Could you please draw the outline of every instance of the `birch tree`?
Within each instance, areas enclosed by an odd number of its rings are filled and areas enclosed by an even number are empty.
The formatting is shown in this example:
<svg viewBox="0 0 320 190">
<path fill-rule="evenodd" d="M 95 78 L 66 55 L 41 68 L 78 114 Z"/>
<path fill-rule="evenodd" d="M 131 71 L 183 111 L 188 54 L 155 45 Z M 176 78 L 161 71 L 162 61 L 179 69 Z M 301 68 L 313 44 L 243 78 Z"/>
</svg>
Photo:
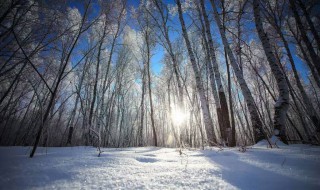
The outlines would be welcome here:
<svg viewBox="0 0 320 190">
<path fill-rule="evenodd" d="M 187 48 L 191 64 L 195 75 L 195 79 L 198 93 L 199 93 L 201 105 L 202 112 L 205 125 L 206 132 L 207 134 L 207 138 L 209 142 L 209 145 L 214 145 L 216 142 L 216 138 L 213 129 L 213 124 L 211 116 L 209 109 L 208 102 L 205 96 L 205 94 L 198 66 L 197 66 L 195 58 L 188 35 L 183 16 L 182 8 L 180 0 L 176 0 L 176 3 L 178 7 L 179 18 L 182 30 L 182 34 L 184 38 Z"/>
<path fill-rule="evenodd" d="M 225 32 L 222 24 L 220 18 L 217 8 L 213 0 L 210 0 L 213 10 L 214 17 L 219 29 L 223 44 L 226 49 L 227 54 L 233 69 L 237 78 L 237 80 L 240 86 L 249 111 L 253 129 L 254 129 L 255 138 L 255 142 L 257 142 L 267 137 L 265 133 L 262 128 L 262 123 L 257 110 L 254 100 L 246 82 L 243 76 L 243 74 L 239 67 L 237 63 L 234 55 L 227 40 Z"/>
</svg>

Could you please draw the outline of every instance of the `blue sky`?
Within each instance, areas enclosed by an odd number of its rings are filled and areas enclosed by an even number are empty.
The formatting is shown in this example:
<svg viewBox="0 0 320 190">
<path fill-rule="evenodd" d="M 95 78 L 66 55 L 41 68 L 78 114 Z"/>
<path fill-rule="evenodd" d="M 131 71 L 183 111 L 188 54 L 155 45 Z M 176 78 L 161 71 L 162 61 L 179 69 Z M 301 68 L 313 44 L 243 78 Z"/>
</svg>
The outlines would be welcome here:
<svg viewBox="0 0 320 190">
<path fill-rule="evenodd" d="M 151 59 L 151 68 L 153 72 L 154 73 L 158 75 L 160 74 L 163 67 L 162 60 L 162 59 L 164 55 L 164 50 L 162 46 L 158 44 L 157 44 L 153 52 L 153 55 Z M 134 6 L 132 7 L 138 7 L 140 2 L 139 0 L 128 0 L 128 7 Z M 166 3 L 173 3 L 173 1 L 171 0 L 165 0 Z M 133 28 L 135 27 L 133 26 L 132 26 Z"/>
<path fill-rule="evenodd" d="M 164 49 L 158 44 L 153 51 L 153 56 L 151 60 L 151 67 L 153 72 L 158 75 L 160 74 L 163 67 L 162 60 L 162 59 L 164 55 Z M 301 60 L 297 55 L 296 57 L 296 51 L 295 47 L 291 44 L 290 45 L 290 49 L 292 52 L 296 67 L 301 76 L 304 80 L 304 81 L 308 81 L 308 75 L 309 69 Z M 82 15 L 84 11 L 82 6 L 78 6 L 81 5 L 76 1 L 72 1 L 68 4 L 72 7 L 77 7 Z M 128 7 L 132 7 L 130 6 L 137 7 L 141 1 L 137 0 L 128 0 Z M 220 36 L 219 32 L 216 27 L 215 25 L 213 28 L 213 32 L 215 35 L 215 39 L 221 44 Z M 178 30 L 180 29 L 180 25 L 179 21 L 176 16 L 173 20 L 175 26 Z M 94 5 L 95 13 L 99 13 L 99 8 L 97 4 Z M 171 4 L 175 2 L 172 0 L 165 0 L 165 3 L 169 3 Z M 171 33 L 171 38 L 174 38 L 177 33 L 175 32 L 176 33 Z M 190 18 L 186 17 L 185 16 L 186 22 L 190 22 Z M 131 27 L 135 29 L 134 24 L 130 24 L 132 25 Z M 254 23 L 251 24 L 253 28 L 254 27 Z M 224 63 L 221 64 L 224 65 Z"/>
</svg>

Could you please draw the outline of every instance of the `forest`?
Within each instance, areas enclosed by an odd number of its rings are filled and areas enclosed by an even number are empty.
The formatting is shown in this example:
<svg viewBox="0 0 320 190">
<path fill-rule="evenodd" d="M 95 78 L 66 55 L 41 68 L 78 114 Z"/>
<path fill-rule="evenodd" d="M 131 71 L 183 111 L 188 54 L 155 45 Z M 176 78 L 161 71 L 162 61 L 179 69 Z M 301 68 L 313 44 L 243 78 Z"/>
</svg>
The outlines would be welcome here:
<svg viewBox="0 0 320 190">
<path fill-rule="evenodd" d="M 320 0 L 0 0 L 0 189 L 54 189 L 250 189 L 280 190 L 285 189 L 320 189 Z"/>
<path fill-rule="evenodd" d="M 14 0 L 1 0 L 0 5 L 0 146 L 31 146 L 30 157 L 34 157 L 37 147 L 93 146 L 99 148 L 106 147 L 144 147 L 148 146 L 181 148 L 228 147 L 243 147 L 253 145 L 266 138 L 271 147 L 276 145 L 270 140 L 274 136 L 285 144 L 308 144 L 319 145 L 320 139 L 320 2 L 316 0 L 175 0 L 86 0 L 82 1 Z"/>
</svg>

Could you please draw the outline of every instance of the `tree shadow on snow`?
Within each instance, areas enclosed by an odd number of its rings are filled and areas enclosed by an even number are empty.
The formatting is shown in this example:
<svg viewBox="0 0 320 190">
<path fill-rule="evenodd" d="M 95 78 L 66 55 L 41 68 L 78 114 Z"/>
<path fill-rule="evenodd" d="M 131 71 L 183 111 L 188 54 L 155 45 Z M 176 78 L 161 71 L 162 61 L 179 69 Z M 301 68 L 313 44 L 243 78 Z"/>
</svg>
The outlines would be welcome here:
<svg viewBox="0 0 320 190">
<path fill-rule="evenodd" d="M 268 164 L 268 160 L 264 158 L 264 155 L 270 157 L 274 157 L 278 155 L 270 152 L 264 153 L 258 157 L 250 152 L 240 153 L 227 150 L 217 152 L 215 151 L 202 151 L 203 154 L 212 164 L 220 166 L 221 174 L 219 177 L 221 177 L 223 181 L 241 189 L 286 189 L 319 189 L 319 184 L 313 183 L 309 181 L 304 180 L 301 175 L 301 179 L 298 179 L 297 176 L 293 177 L 288 172 L 289 168 L 284 169 L 283 162 L 283 158 L 278 157 L 275 162 L 271 162 L 271 168 Z M 241 154 L 250 154 L 243 156 L 238 156 Z M 212 175 L 216 175 L 216 173 L 212 173 Z"/>
<path fill-rule="evenodd" d="M 36 157 L 30 159 L 27 155 L 22 155 L 20 151 L 5 155 L 3 158 L 0 158 L 0 189 L 28 189 L 39 188 L 44 189 L 48 188 L 53 189 L 60 188 L 53 185 L 66 183 L 73 185 L 85 185 L 87 176 L 86 172 L 101 168 L 107 161 L 113 161 L 113 158 L 98 158 L 97 155 L 93 156 L 94 150 L 83 153 L 84 152 L 62 152 L 48 151 L 48 155 L 40 151 L 34 156 Z M 69 187 L 73 189 L 77 189 L 77 187 Z"/>
</svg>

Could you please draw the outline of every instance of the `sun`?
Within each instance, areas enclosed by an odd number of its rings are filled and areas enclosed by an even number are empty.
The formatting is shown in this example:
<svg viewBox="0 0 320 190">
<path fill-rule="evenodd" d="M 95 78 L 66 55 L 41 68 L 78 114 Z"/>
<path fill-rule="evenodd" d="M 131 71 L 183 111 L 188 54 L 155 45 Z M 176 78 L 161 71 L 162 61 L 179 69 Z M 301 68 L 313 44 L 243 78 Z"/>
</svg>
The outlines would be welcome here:
<svg viewBox="0 0 320 190">
<path fill-rule="evenodd" d="M 186 120 L 187 116 L 184 111 L 183 111 L 180 109 L 173 109 L 171 114 L 171 118 L 174 124 L 179 126 L 180 125 Z"/>
</svg>

